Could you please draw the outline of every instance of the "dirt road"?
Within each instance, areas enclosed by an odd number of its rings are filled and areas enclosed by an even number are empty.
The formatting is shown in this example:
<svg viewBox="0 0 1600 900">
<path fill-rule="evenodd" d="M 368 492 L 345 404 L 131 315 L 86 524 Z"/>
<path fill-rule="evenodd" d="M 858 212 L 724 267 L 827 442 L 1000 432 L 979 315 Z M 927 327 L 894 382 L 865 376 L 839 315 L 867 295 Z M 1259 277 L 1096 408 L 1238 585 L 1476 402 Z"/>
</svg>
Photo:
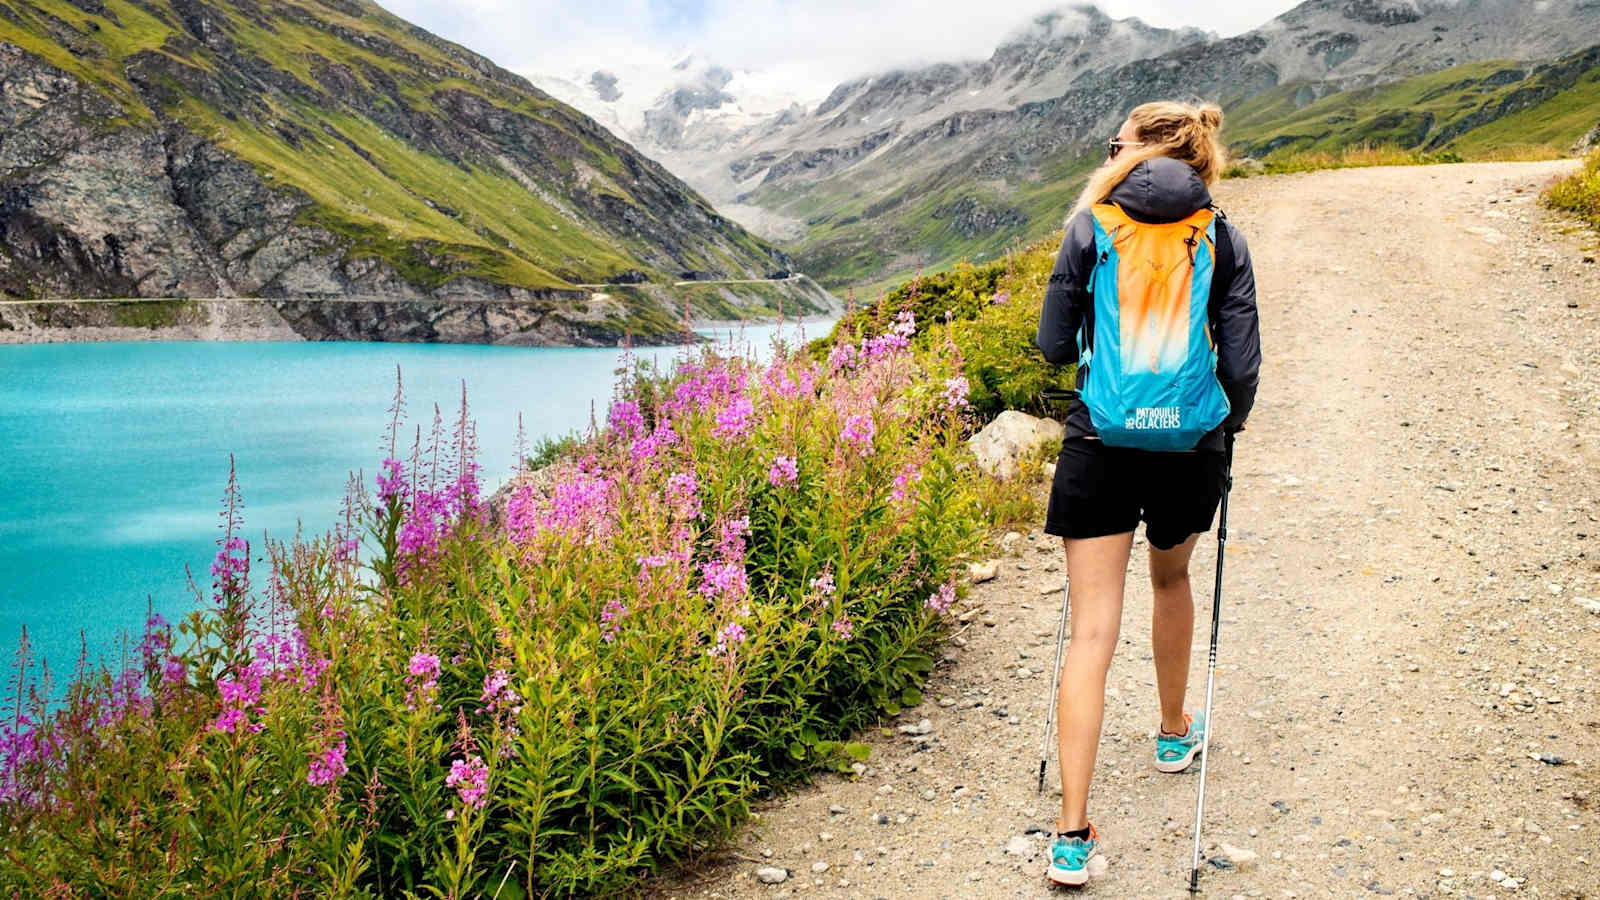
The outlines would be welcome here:
<svg viewBox="0 0 1600 900">
<path fill-rule="evenodd" d="M 1537 189 L 1568 164 L 1496 164 L 1349 170 L 1224 183 L 1218 199 L 1251 240 L 1259 279 L 1265 359 L 1260 402 L 1238 449 L 1205 837 L 1219 858 L 1221 841 L 1258 855 L 1253 865 L 1204 868 L 1203 892 L 1216 897 L 1600 897 L 1600 274 L 1594 240 L 1538 208 Z M 1047 829 L 1060 802 L 1055 784 L 1034 792 L 1062 575 L 1060 546 L 1036 532 L 1017 540 L 996 581 L 973 589 L 970 602 L 987 610 L 949 649 L 923 704 L 869 734 L 870 769 L 857 778 L 830 777 L 765 807 L 734 850 L 655 887 L 655 897 L 1045 897 L 1066 892 L 1043 883 Z M 1103 897 L 1184 897 L 1198 766 L 1185 776 L 1161 776 L 1149 765 L 1157 719 L 1141 544 L 1137 547 L 1091 805 L 1110 870 L 1083 891 Z M 1202 705 L 1214 540 L 1205 540 L 1194 565 L 1199 613 L 1190 707 Z M 789 870 L 782 884 L 760 883 L 762 865 Z M 927 718 L 932 732 L 917 738 L 895 728 Z"/>
</svg>

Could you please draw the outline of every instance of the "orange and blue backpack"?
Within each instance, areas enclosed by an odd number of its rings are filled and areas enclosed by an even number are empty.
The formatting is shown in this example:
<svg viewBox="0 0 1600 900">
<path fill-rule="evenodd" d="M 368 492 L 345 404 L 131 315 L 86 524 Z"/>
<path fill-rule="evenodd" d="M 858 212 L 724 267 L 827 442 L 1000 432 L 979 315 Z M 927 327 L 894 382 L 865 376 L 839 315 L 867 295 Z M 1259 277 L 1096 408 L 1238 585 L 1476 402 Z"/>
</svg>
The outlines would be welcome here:
<svg viewBox="0 0 1600 900">
<path fill-rule="evenodd" d="M 1211 328 L 1213 284 L 1225 291 L 1232 267 L 1231 249 L 1220 265 L 1217 251 L 1220 212 L 1212 208 L 1201 209 L 1182 221 L 1154 224 L 1133 220 L 1116 204 L 1098 204 L 1093 209 L 1096 260 L 1088 282 L 1094 310 L 1079 334 L 1080 364 L 1088 368 L 1081 395 L 1100 439 L 1107 445 L 1159 451 L 1188 451 L 1225 420 L 1231 408 L 1216 374 L 1218 356 Z"/>
</svg>

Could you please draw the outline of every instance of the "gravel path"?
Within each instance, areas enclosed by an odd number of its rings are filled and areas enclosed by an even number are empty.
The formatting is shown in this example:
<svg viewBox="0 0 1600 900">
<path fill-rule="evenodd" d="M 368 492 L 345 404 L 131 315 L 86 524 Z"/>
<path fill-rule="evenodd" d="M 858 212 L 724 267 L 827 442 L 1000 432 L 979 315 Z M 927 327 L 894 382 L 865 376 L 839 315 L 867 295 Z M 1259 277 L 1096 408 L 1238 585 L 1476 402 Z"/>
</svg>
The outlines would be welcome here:
<svg viewBox="0 0 1600 900">
<path fill-rule="evenodd" d="M 1257 855 L 1253 864 L 1205 868 L 1203 892 L 1220 897 L 1600 897 L 1600 274 L 1592 238 L 1540 209 L 1537 189 L 1570 163 L 1361 169 L 1226 182 L 1219 199 L 1252 241 L 1260 285 L 1266 358 L 1261 399 L 1238 449 L 1205 838 L 1220 859 L 1222 841 Z M 856 778 L 822 775 L 814 785 L 767 804 L 731 849 L 653 886 L 652 897 L 1044 897 L 1061 891 L 1043 883 L 1045 835 L 1059 804 L 1058 783 L 1034 793 L 1064 561 L 1059 545 L 1037 532 L 1013 539 L 997 580 L 973 589 L 967 608 L 980 608 L 932 678 L 927 702 L 864 736 L 873 748 L 870 767 Z M 1185 897 L 1197 774 L 1161 776 L 1150 765 L 1157 714 L 1149 642 L 1149 589 L 1137 546 L 1120 650 L 1108 682 L 1107 715 L 1091 805 L 1110 870 L 1083 890 L 1105 897 Z M 1202 705 L 1214 540 L 1205 540 L 1194 564 L 1199 614 L 1190 707 Z M 763 865 L 789 872 L 781 884 L 761 883 Z"/>
</svg>

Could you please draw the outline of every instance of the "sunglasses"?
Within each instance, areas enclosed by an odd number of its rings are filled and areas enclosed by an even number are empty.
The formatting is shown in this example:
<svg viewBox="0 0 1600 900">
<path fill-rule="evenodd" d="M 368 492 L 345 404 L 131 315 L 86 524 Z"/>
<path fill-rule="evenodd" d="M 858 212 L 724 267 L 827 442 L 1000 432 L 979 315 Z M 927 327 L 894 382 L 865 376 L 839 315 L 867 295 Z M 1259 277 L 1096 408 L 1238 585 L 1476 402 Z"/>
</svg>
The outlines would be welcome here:
<svg viewBox="0 0 1600 900">
<path fill-rule="evenodd" d="M 1108 141 L 1108 159 L 1115 159 L 1124 147 L 1133 147 L 1144 146 L 1144 142 L 1135 142 L 1121 141 L 1114 137 Z"/>
</svg>

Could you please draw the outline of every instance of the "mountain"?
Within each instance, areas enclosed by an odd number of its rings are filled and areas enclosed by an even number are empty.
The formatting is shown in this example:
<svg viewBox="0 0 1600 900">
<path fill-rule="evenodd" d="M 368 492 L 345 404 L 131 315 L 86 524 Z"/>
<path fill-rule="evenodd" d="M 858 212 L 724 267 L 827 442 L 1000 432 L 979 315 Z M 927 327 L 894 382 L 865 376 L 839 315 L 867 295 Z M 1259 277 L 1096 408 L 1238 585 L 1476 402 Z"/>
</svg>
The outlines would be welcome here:
<svg viewBox="0 0 1600 900">
<path fill-rule="evenodd" d="M 673 280 L 762 278 L 793 266 L 785 255 L 723 216 L 685 183 L 592 120 L 488 60 L 398 19 L 365 0 L 0 0 L 0 290 L 12 297 L 374 297 L 442 300 L 519 299 L 542 302 L 556 318 L 669 323 L 681 309 Z M 579 287 L 604 282 L 637 285 L 602 297 Z M 815 291 L 790 310 L 827 302 Z"/>
<path fill-rule="evenodd" d="M 1042 237 L 1055 229 L 1128 109 L 1151 99 L 1206 97 L 1221 102 L 1229 112 L 1225 136 L 1239 151 L 1262 156 L 1379 140 L 1427 150 L 1492 148 L 1515 142 L 1565 149 L 1594 125 L 1595 46 L 1600 45 L 1600 0 L 1310 0 L 1251 32 L 1225 39 L 1197 31 L 1154 28 L 1135 19 L 1113 20 L 1092 6 L 1072 6 L 1034 19 L 981 62 L 947 63 L 849 81 L 803 115 L 786 110 L 691 152 L 657 156 L 729 214 L 793 252 L 801 266 L 833 286 L 879 283 L 917 267 L 993 256 L 1020 239 Z"/>
</svg>

